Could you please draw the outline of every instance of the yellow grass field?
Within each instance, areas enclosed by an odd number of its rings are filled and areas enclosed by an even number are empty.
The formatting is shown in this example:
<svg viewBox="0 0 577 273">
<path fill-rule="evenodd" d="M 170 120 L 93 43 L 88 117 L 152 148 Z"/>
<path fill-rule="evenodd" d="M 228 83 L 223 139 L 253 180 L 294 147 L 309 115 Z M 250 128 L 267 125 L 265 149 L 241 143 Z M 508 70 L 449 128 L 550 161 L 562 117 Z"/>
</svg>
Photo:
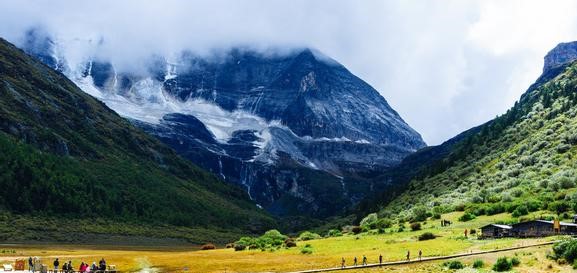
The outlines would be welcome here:
<svg viewBox="0 0 577 273">
<path fill-rule="evenodd" d="M 75 267 L 79 266 L 82 261 L 91 263 L 104 257 L 109 263 L 116 265 L 119 270 L 127 272 L 280 272 L 340 266 L 341 258 L 345 257 L 347 265 L 351 265 L 355 255 L 361 262 L 363 254 L 367 256 L 369 263 L 377 263 L 379 255 L 383 255 L 383 261 L 394 261 L 403 260 L 408 249 L 415 255 L 419 250 L 423 250 L 423 256 L 439 256 L 483 250 L 500 249 L 515 246 L 526 245 L 554 240 L 558 238 L 479 240 L 475 237 L 463 238 L 464 229 L 476 228 L 500 219 L 507 219 L 509 215 L 482 216 L 472 221 L 464 223 L 455 220 L 462 214 L 457 212 L 442 216 L 454 222 L 453 226 L 441 228 L 437 222 L 427 222 L 421 231 L 392 232 L 380 235 L 352 235 L 301 242 L 295 248 L 278 250 L 273 252 L 256 250 L 236 251 L 232 249 L 222 249 L 203 251 L 190 248 L 176 247 L 152 247 L 144 248 L 115 246 L 17 245 L 1 245 L 0 249 L 15 250 L 17 253 L 0 253 L 0 263 L 11 262 L 18 258 L 26 258 L 30 256 L 42 257 L 44 263 L 50 265 L 55 257 L 59 257 L 62 261 L 72 260 Z M 471 264 L 476 259 L 484 260 L 485 268 L 478 272 L 487 272 L 498 257 L 506 255 L 511 257 L 517 255 L 523 263 L 514 270 L 518 272 L 573 272 L 569 266 L 560 266 L 545 257 L 551 246 L 542 246 L 514 251 L 459 258 L 464 264 Z M 442 265 L 443 261 L 367 269 L 352 270 L 346 272 L 446 272 Z M 426 241 L 418 241 L 416 237 L 427 230 L 441 237 Z M 310 244 L 313 250 L 313 254 L 301 254 L 300 249 L 306 244 Z"/>
</svg>

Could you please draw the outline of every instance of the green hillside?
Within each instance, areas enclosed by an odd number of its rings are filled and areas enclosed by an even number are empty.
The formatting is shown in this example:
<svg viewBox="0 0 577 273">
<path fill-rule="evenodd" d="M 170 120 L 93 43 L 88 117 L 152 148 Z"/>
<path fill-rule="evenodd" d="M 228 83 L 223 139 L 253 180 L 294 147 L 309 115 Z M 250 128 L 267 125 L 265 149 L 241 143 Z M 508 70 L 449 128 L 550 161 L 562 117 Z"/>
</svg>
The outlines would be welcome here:
<svg viewBox="0 0 577 273">
<path fill-rule="evenodd" d="M 103 104 L 83 92 L 64 76 L 43 65 L 4 40 L 0 40 L 0 211 L 5 215 L 16 215 L 47 219 L 59 218 L 70 219 L 104 219 L 111 221 L 153 224 L 161 223 L 175 226 L 229 230 L 241 233 L 261 231 L 273 225 L 274 221 L 251 202 L 245 192 L 238 188 L 228 185 L 176 155 L 173 151 L 134 127 Z"/>
<path fill-rule="evenodd" d="M 542 211 L 568 219 L 577 209 L 576 178 L 577 174 L 577 62 L 545 72 L 538 80 L 507 113 L 481 126 L 474 128 L 439 146 L 427 148 L 407 158 L 396 170 L 380 178 L 393 178 L 398 180 L 401 194 L 385 193 L 361 206 L 359 214 L 378 211 L 380 216 L 410 221 L 457 210 L 465 210 L 469 216 L 509 212 L 515 217 L 521 217 L 532 211 Z M 411 182 L 403 184 L 403 179 Z"/>
</svg>

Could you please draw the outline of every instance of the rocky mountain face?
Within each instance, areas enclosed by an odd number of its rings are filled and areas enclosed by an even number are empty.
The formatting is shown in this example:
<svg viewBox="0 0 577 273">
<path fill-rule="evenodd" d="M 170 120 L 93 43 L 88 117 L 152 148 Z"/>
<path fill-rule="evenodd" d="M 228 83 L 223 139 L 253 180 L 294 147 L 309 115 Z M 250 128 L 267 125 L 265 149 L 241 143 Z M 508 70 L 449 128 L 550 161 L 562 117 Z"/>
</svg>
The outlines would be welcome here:
<svg viewBox="0 0 577 273">
<path fill-rule="evenodd" d="M 220 228 L 241 233 L 259 232 L 274 225 L 274 220 L 250 201 L 243 189 L 227 184 L 179 156 L 166 145 L 137 128 L 100 102 L 82 91 L 71 80 L 0 38 L 0 151 L 0 212 L 35 217 L 42 216 L 63 219 L 88 220 L 96 225 L 105 221 L 113 221 L 200 228 Z"/>
<path fill-rule="evenodd" d="M 66 59 L 54 54 L 58 45 L 52 39 L 31 33 L 24 44 L 25 50 L 56 69 L 62 69 L 59 64 L 65 63 L 64 73 L 86 92 L 100 99 L 108 106 L 198 165 L 212 172 L 224 180 L 244 187 L 253 201 L 275 214 L 284 216 L 301 215 L 324 217 L 336 214 L 357 203 L 376 189 L 386 189 L 390 182 L 368 179 L 376 172 L 395 166 L 406 156 L 425 146 L 419 134 L 409 127 L 376 90 L 333 60 L 313 50 L 303 49 L 284 54 L 266 54 L 244 49 L 235 49 L 210 57 L 184 52 L 171 57 L 151 57 L 143 73 L 117 71 L 112 61 L 89 58 L 78 64 L 67 64 Z M 42 46 L 25 47 L 29 44 Z"/>
<path fill-rule="evenodd" d="M 544 59 L 544 66 L 543 71 L 544 73 L 552 69 L 563 65 L 571 62 L 577 59 L 577 42 L 570 42 L 566 43 L 560 43 L 547 54 Z"/>
</svg>

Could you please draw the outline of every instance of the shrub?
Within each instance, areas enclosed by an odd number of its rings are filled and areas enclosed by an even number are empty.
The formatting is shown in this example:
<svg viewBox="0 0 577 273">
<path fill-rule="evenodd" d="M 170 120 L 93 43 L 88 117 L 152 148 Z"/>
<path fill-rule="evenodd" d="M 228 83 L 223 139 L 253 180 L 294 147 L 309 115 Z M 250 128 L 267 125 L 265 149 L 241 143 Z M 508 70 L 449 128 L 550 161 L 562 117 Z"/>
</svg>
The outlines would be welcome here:
<svg viewBox="0 0 577 273">
<path fill-rule="evenodd" d="M 554 254 L 554 258 L 558 260 L 562 258 L 571 263 L 574 263 L 577 259 L 577 239 L 572 239 L 556 243 L 553 248 Z"/>
<path fill-rule="evenodd" d="M 472 267 L 475 268 L 483 268 L 484 266 L 484 261 L 479 259 L 477 261 L 476 259 L 473 263 Z"/>
<path fill-rule="evenodd" d="M 462 222 L 464 222 L 472 220 L 476 218 L 477 217 L 469 212 L 465 212 L 458 220 Z"/>
<path fill-rule="evenodd" d="M 309 244 L 305 245 L 301 250 L 301 254 L 311 254 L 313 253 L 313 249 L 311 245 Z"/>
<path fill-rule="evenodd" d="M 421 230 L 421 224 L 419 223 L 412 223 L 411 222 L 410 227 L 412 231 L 416 231 Z"/>
<path fill-rule="evenodd" d="M 208 243 L 210 244 L 205 244 L 201 246 L 201 250 L 212 250 L 216 249 L 216 246 L 213 244 Z"/>
<path fill-rule="evenodd" d="M 572 178 L 566 177 L 564 177 L 558 180 L 559 186 L 563 189 L 568 189 L 573 188 L 575 187 L 575 183 Z"/>
<path fill-rule="evenodd" d="M 265 234 L 261 236 L 256 240 L 257 246 L 259 248 L 263 250 L 266 249 L 272 248 L 279 247 L 283 244 L 287 237 L 279 232 L 278 230 L 270 230 L 266 232 L 265 233 Z"/>
<path fill-rule="evenodd" d="M 234 243 L 230 243 L 226 244 L 226 247 L 227 249 L 234 248 L 235 244 L 234 246 Z"/>
<path fill-rule="evenodd" d="M 377 213 L 371 213 L 361 220 L 360 225 L 360 226 L 364 227 L 368 227 L 372 229 L 376 228 L 376 224 L 378 220 L 378 218 Z"/>
<path fill-rule="evenodd" d="M 509 271 L 512 269 L 512 264 L 510 260 L 505 257 L 499 257 L 496 262 L 493 266 L 493 270 L 498 272 Z"/>
<path fill-rule="evenodd" d="M 464 211 L 465 207 L 465 204 L 460 204 L 455 206 L 455 211 Z"/>
<path fill-rule="evenodd" d="M 285 245 L 285 247 L 289 248 L 296 247 L 297 245 L 293 238 L 287 238 L 284 243 Z"/>
<path fill-rule="evenodd" d="M 560 153 L 564 153 L 570 150 L 571 146 L 572 145 L 561 143 L 563 144 L 559 144 L 556 148 L 557 152 Z"/>
<path fill-rule="evenodd" d="M 430 232 L 426 232 L 418 236 L 418 240 L 421 241 L 429 240 L 437 238 L 435 237 L 437 236 Z"/>
<path fill-rule="evenodd" d="M 239 244 L 235 244 L 234 247 L 235 251 L 241 251 L 246 249 L 248 247 L 245 245 Z"/>
<path fill-rule="evenodd" d="M 520 261 L 517 257 L 513 257 L 511 260 L 511 262 L 512 266 L 516 267 L 516 266 L 520 265 L 521 262 Z"/>
<path fill-rule="evenodd" d="M 512 215 L 513 217 L 517 217 L 521 216 L 529 214 L 528 213 L 528 209 L 526 205 L 520 205 L 513 211 Z"/>
<path fill-rule="evenodd" d="M 461 261 L 456 260 L 452 260 L 454 261 L 445 262 L 444 265 L 450 269 L 455 269 L 453 270 L 459 269 L 463 269 L 464 267 L 464 266 Z"/>
<path fill-rule="evenodd" d="M 327 236 L 328 237 L 338 237 L 342 236 L 342 232 L 340 230 L 332 229 L 328 231 Z"/>
<path fill-rule="evenodd" d="M 502 203 L 496 203 L 487 207 L 486 211 L 485 211 L 487 215 L 493 215 L 501 213 L 505 211 L 505 209 Z"/>
<path fill-rule="evenodd" d="M 359 226 L 356 226 L 352 227 L 351 231 L 355 234 L 358 234 L 362 232 L 362 228 Z"/>
<path fill-rule="evenodd" d="M 306 232 L 302 232 L 299 236 L 298 239 L 302 241 L 305 241 L 319 239 L 322 237 L 319 234 L 307 231 L 304 231 Z"/>
<path fill-rule="evenodd" d="M 393 223 L 390 219 L 386 218 L 382 218 L 384 219 L 379 219 L 376 223 L 376 228 L 382 229 L 391 227 Z"/>
<path fill-rule="evenodd" d="M 413 215 L 412 219 L 415 221 L 425 221 L 429 215 L 427 210 L 426 207 L 422 206 L 418 206 L 414 208 L 413 209 Z"/>
<path fill-rule="evenodd" d="M 569 210 L 570 205 L 563 201 L 556 201 L 551 203 L 550 203 L 548 207 L 549 210 L 558 213 L 556 214 L 561 214 Z"/>
</svg>

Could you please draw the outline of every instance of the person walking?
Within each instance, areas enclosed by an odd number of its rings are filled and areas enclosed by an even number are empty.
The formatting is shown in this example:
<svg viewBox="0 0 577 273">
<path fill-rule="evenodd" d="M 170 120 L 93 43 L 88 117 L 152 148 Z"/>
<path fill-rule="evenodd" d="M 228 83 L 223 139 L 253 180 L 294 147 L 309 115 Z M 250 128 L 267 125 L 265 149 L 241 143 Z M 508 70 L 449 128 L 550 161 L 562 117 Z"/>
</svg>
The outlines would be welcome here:
<svg viewBox="0 0 577 273">
<path fill-rule="evenodd" d="M 421 261 L 422 257 L 422 250 L 419 250 L 418 257 L 419 261 Z"/>
<path fill-rule="evenodd" d="M 464 233 L 465 238 L 468 238 L 468 230 L 466 229 L 465 228 Z"/>
<path fill-rule="evenodd" d="M 408 250 L 406 256 L 406 260 L 409 261 L 410 261 L 410 250 Z"/>
<path fill-rule="evenodd" d="M 379 264 L 382 264 L 383 257 L 381 253 L 379 256 Z"/>
<path fill-rule="evenodd" d="M 31 257 L 29 257 L 28 262 L 29 266 L 29 270 L 32 272 L 34 272 L 34 267 L 33 258 Z"/>
<path fill-rule="evenodd" d="M 364 254 L 363 257 L 362 265 L 365 266 L 367 265 L 367 258 Z"/>
<path fill-rule="evenodd" d="M 353 266 L 357 266 L 357 257 L 354 257 L 354 261 Z"/>
<path fill-rule="evenodd" d="M 341 268 L 345 268 L 345 259 L 346 258 L 342 257 L 341 264 Z"/>
<path fill-rule="evenodd" d="M 52 272 L 57 273 L 58 273 L 59 265 L 60 265 L 59 260 L 57 257 L 53 263 L 54 269 L 54 271 Z"/>
</svg>

